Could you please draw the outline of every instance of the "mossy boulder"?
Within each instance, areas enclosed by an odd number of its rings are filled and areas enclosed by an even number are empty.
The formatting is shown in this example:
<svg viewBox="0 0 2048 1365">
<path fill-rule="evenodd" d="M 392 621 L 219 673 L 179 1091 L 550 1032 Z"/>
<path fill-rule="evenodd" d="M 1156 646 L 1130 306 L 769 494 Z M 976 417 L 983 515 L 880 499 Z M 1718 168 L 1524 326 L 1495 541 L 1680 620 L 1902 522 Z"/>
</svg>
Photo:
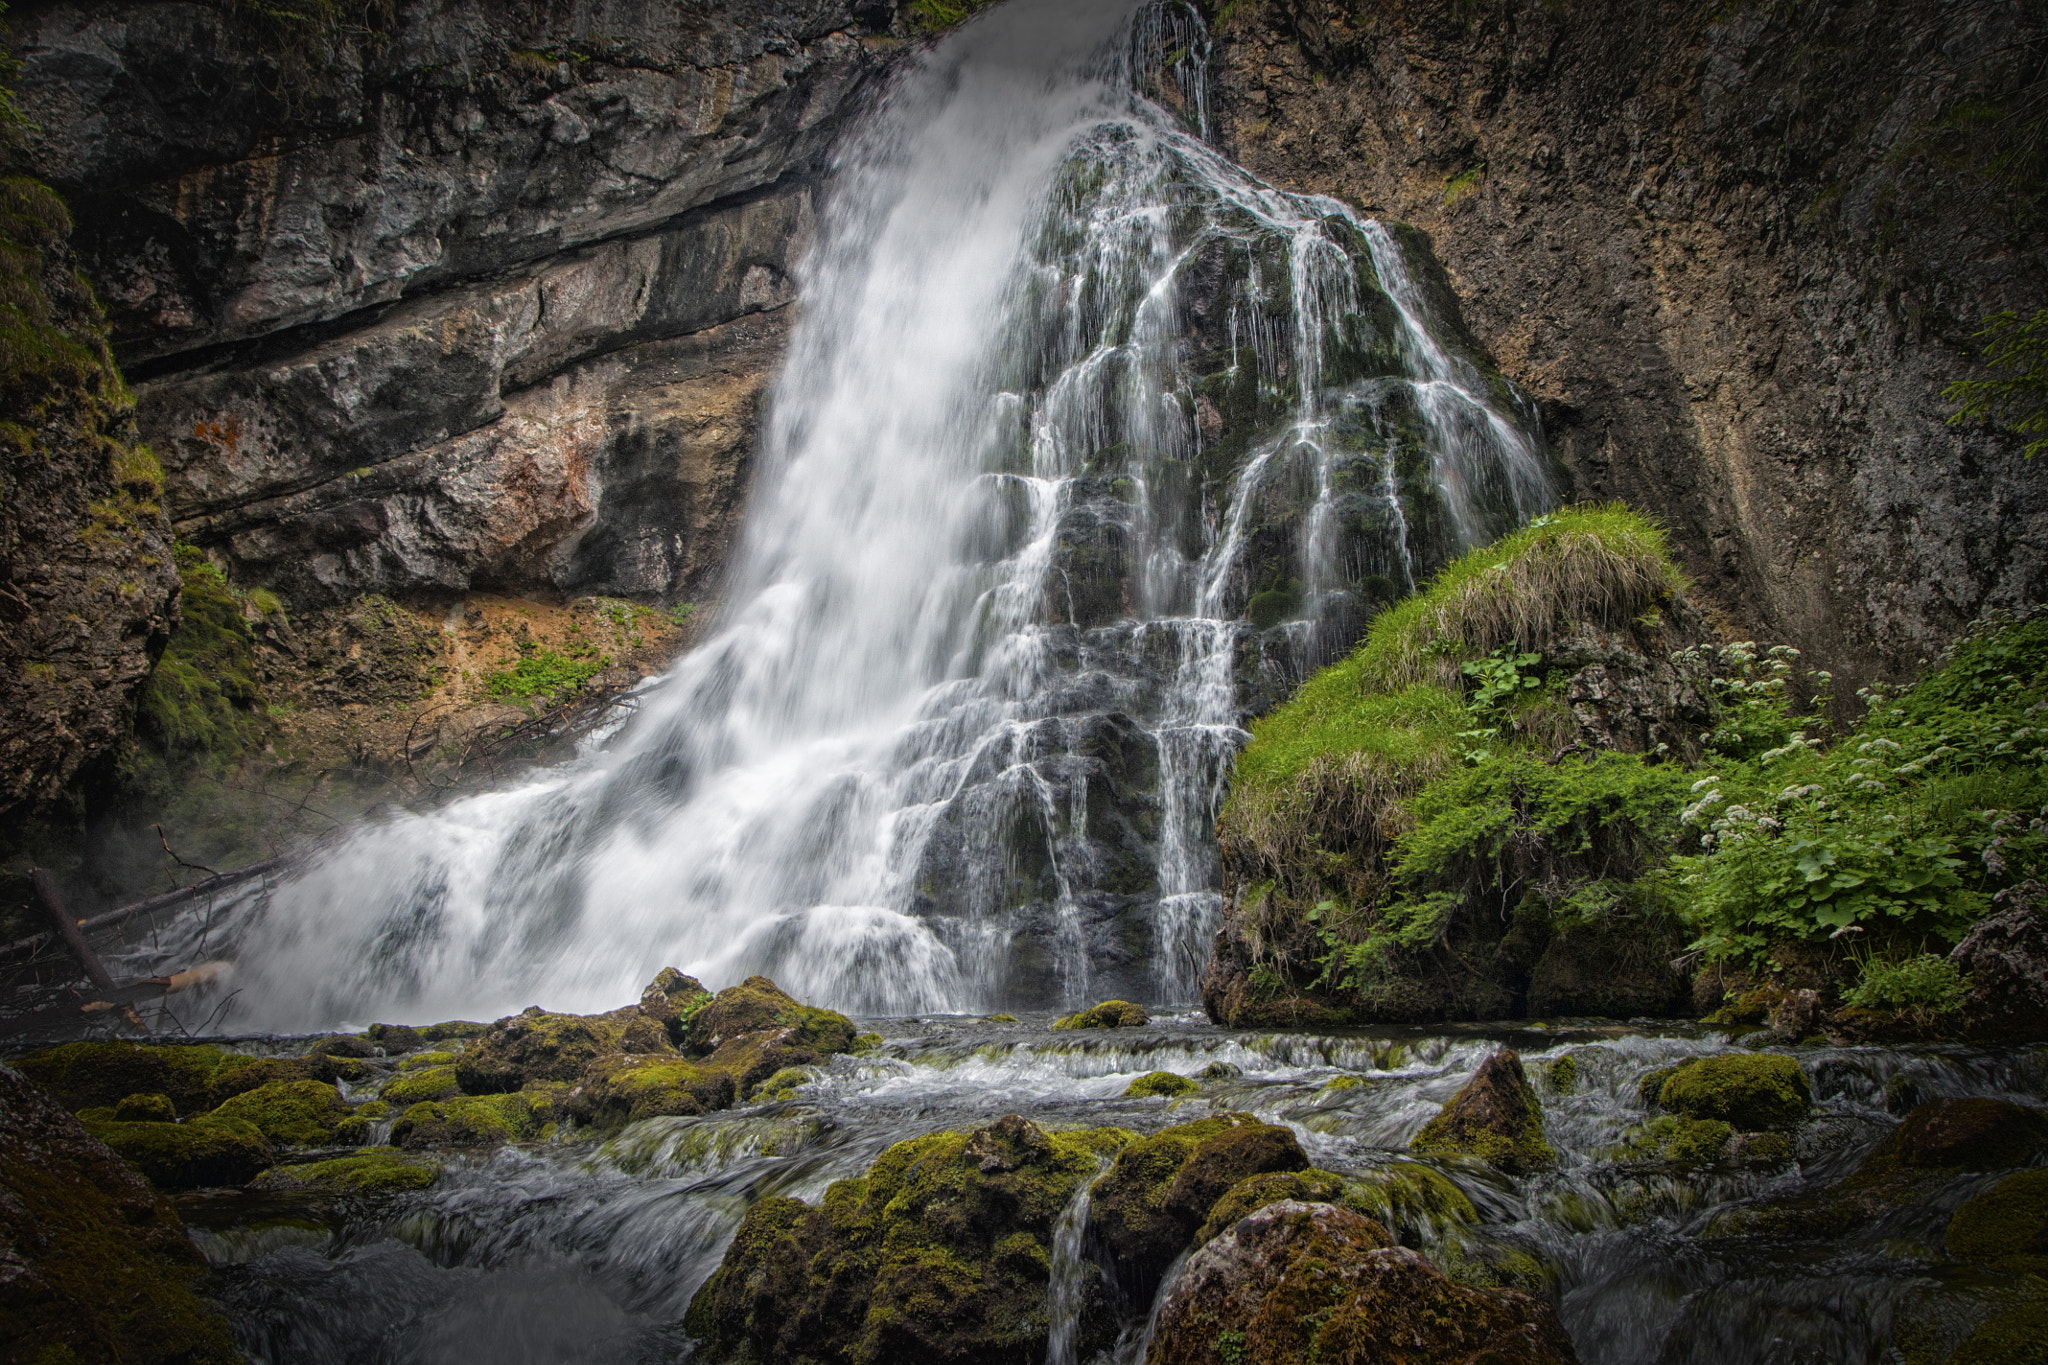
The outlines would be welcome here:
<svg viewBox="0 0 2048 1365">
<path fill-rule="evenodd" d="M 406 1154 L 386 1147 L 363 1149 L 351 1155 L 316 1162 L 285 1165 L 266 1172 L 253 1184 L 256 1189 L 279 1192 L 309 1192 L 354 1195 L 383 1195 L 405 1193 L 428 1188 L 441 1174 L 442 1164 L 434 1159 Z"/>
<path fill-rule="evenodd" d="M 427 1043 L 435 1043 L 475 1038 L 489 1032 L 491 1025 L 472 1021 L 454 1020 L 432 1024 L 416 1030 L 417 1037 Z"/>
<path fill-rule="evenodd" d="M 1965 1202 L 1952 1217 L 1944 1236 L 1949 1255 L 1958 1260 L 1993 1260 L 2017 1256 L 2048 1257 L 2048 1170 L 2035 1169 L 2011 1175 L 1990 1190 Z"/>
<path fill-rule="evenodd" d="M 1159 1071 L 1148 1073 L 1137 1078 L 1125 1089 L 1124 1096 L 1128 1098 L 1163 1097 L 1171 1098 L 1198 1090 L 1198 1083 L 1172 1072 Z"/>
<path fill-rule="evenodd" d="M 1440 1171 L 1420 1163 L 1404 1161 L 1382 1165 L 1349 1178 L 1343 1203 L 1398 1233 L 1404 1242 L 1434 1240 L 1450 1230 L 1479 1222 L 1478 1210 L 1472 1199 Z"/>
<path fill-rule="evenodd" d="M 1217 1199 L 1241 1180 L 1261 1174 L 1307 1170 L 1310 1163 L 1290 1130 L 1265 1124 L 1245 1113 L 1225 1113 L 1161 1131 L 1125 1146 L 1091 1191 L 1091 1234 L 1107 1254 L 1126 1307 L 1148 1303 L 1161 1275 L 1206 1220 Z"/>
<path fill-rule="evenodd" d="M 92 1134 L 147 1177 L 158 1188 L 170 1191 L 243 1185 L 272 1164 L 275 1152 L 271 1141 L 254 1125 L 242 1119 L 203 1114 L 183 1123 L 106 1121 L 87 1124 Z"/>
<path fill-rule="evenodd" d="M 20 1073 L 55 1096 L 69 1110 L 116 1106 L 125 1097 L 139 1092 L 167 1096 L 179 1113 L 201 1112 L 214 1106 L 208 1095 L 209 1085 L 225 1058 L 236 1056 L 211 1045 L 147 1046 L 124 1042 L 76 1042 L 26 1056 L 13 1063 Z"/>
<path fill-rule="evenodd" d="M 643 992 L 638 1008 L 639 1014 L 660 1028 L 672 1046 L 681 1047 L 687 1040 L 690 1023 L 697 1011 L 710 1003 L 714 997 L 698 980 L 671 967 L 662 969 Z"/>
<path fill-rule="evenodd" d="M 316 1080 L 274 1081 L 231 1098 L 212 1111 L 215 1117 L 245 1121 L 272 1142 L 289 1145 L 318 1145 L 333 1141 L 336 1125 L 350 1116 L 350 1111 L 333 1084 Z"/>
<path fill-rule="evenodd" d="M 582 1124 L 608 1128 L 657 1116 L 693 1116 L 731 1107 L 739 1095 L 737 1080 L 729 1071 L 711 1068 L 678 1056 L 617 1055 L 594 1062 L 561 1100 L 562 1111 Z"/>
<path fill-rule="evenodd" d="M 1127 1001 L 1110 1000 L 1060 1018 L 1052 1026 L 1055 1030 L 1108 1029 L 1143 1026 L 1149 1023 L 1149 1014 L 1140 1006 Z"/>
<path fill-rule="evenodd" d="M 375 1074 L 369 1064 L 360 1060 L 319 1055 L 257 1058 L 239 1054 L 229 1054 L 223 1057 L 208 1083 L 207 1092 L 208 1107 L 215 1108 L 235 1097 L 273 1083 L 307 1081 L 331 1084 L 339 1080 L 361 1081 Z"/>
<path fill-rule="evenodd" d="M 2048 1149 L 2048 1113 L 2007 1101 L 1976 1098 L 1947 1098 L 1930 1101 L 1915 1108 L 1868 1157 L 1856 1177 L 1867 1180 L 1899 1171 L 1987 1171 L 2027 1166 Z"/>
<path fill-rule="evenodd" d="M 0 1064 L 0 1263 L 8 1268 L 0 1283 L 0 1349 L 26 1360 L 130 1362 L 134 1365 L 230 1365 L 241 1360 L 227 1323 L 193 1289 L 206 1268 L 168 1200 L 45 1093 L 12 1068 Z"/>
<path fill-rule="evenodd" d="M 1576 1356 L 1554 1312 L 1545 1301 L 1510 1289 L 1481 1290 L 1453 1284 L 1417 1253 L 1394 1245 L 1385 1228 L 1353 1211 L 1328 1204 L 1285 1201 L 1268 1205 L 1234 1224 L 1195 1253 L 1164 1302 L 1147 1359 L 1149 1365 L 1277 1365 L 1281 1362 L 1320 1361 L 1335 1365 L 1427 1365 L 1450 1361 L 1507 1365 L 1574 1365 Z"/>
<path fill-rule="evenodd" d="M 139 1093 L 124 1097 L 113 1109 L 112 1119 L 121 1122 L 153 1122 L 168 1123 L 177 1121 L 177 1113 L 174 1105 L 167 1095 Z"/>
<path fill-rule="evenodd" d="M 1696 1059 L 1675 1067 L 1658 1090 L 1660 1106 L 1694 1120 L 1719 1120 L 1745 1133 L 1794 1127 L 1806 1117 L 1812 1102 L 1810 1083 L 1796 1059 L 1780 1054 L 1726 1054 Z"/>
<path fill-rule="evenodd" d="M 410 1026 L 394 1024 L 373 1024 L 365 1032 L 365 1037 L 382 1049 L 387 1056 L 398 1056 L 413 1052 L 425 1045 L 426 1041 L 418 1030 Z"/>
<path fill-rule="evenodd" d="M 400 1071 L 414 1071 L 437 1067 L 452 1066 L 459 1054 L 454 1051 L 444 1050 L 417 1051 L 405 1057 L 400 1064 Z"/>
<path fill-rule="evenodd" d="M 1205 1244 L 1243 1218 L 1270 1204 L 1286 1201 L 1335 1204 L 1344 1202 L 1348 1185 L 1343 1177 L 1334 1173 L 1311 1168 L 1307 1170 L 1261 1174 L 1242 1179 L 1230 1187 L 1212 1206 L 1206 1219 L 1192 1239 L 1197 1246 Z"/>
<path fill-rule="evenodd" d="M 1410 1148 L 1424 1154 L 1459 1154 L 1475 1156 L 1507 1174 L 1525 1175 L 1554 1163 L 1556 1154 L 1543 1137 L 1541 1104 L 1527 1080 L 1517 1051 L 1504 1048 L 1489 1056 L 1474 1075 L 1418 1133 Z"/>
<path fill-rule="evenodd" d="M 389 1103 L 402 1106 L 446 1098 L 462 1092 L 454 1065 L 440 1065 L 409 1072 L 391 1080 L 379 1091 L 379 1097 Z"/>
<path fill-rule="evenodd" d="M 307 1049 L 307 1055 L 357 1059 L 367 1059 L 379 1056 L 382 1050 L 376 1043 L 363 1036 L 339 1034 L 318 1040 Z"/>
<path fill-rule="evenodd" d="M 2044 1365 L 2048 1360 L 2048 1301 L 2038 1301 L 2005 1313 L 1977 1327 L 1947 1360 L 1946 1365 Z"/>
<path fill-rule="evenodd" d="M 1720 1161 L 1735 1133 L 1729 1123 L 1712 1119 L 1695 1119 L 1672 1115 L 1659 1115 L 1627 1134 L 1623 1143 L 1632 1156 L 1690 1166 L 1709 1165 Z"/>
<path fill-rule="evenodd" d="M 409 1106 L 392 1125 L 390 1144 L 410 1150 L 487 1146 L 537 1137 L 540 1126 L 527 1097 L 519 1092 L 424 1102 Z"/>
<path fill-rule="evenodd" d="M 534 1080 L 576 1081 L 592 1061 L 616 1050 L 624 1025 L 606 1016 L 581 1016 L 547 1013 L 535 1006 L 518 1015 L 501 1019 L 479 1033 L 456 1060 L 456 1077 L 462 1091 L 471 1095 L 511 1093 Z"/>
<path fill-rule="evenodd" d="M 850 1020 L 837 1012 L 803 1005 L 779 989 L 771 979 L 757 975 L 718 993 L 709 1001 L 693 1007 L 683 1043 L 687 1051 L 700 1057 L 713 1054 L 739 1040 L 775 1037 L 776 1044 L 786 1049 L 823 1055 L 850 1051 L 857 1033 Z M 754 1083 L 781 1068 L 777 1066 L 747 1079 L 746 1084 Z"/>
<path fill-rule="evenodd" d="M 1083 1181 L 1131 1135 L 1111 1128 L 1053 1135 L 1014 1115 L 973 1133 L 939 1133 L 893 1145 L 862 1178 L 833 1184 L 818 1207 L 790 1199 L 764 1199 L 751 1207 L 720 1268 L 692 1301 L 686 1323 L 705 1361 L 840 1360 L 865 1365 L 914 1360 L 978 1364 L 1043 1359 L 1050 1325 L 1047 1304 L 1054 1227 Z M 1106 1293 L 1091 1269 L 1080 1307 L 1077 1354 L 1084 1359 L 1114 1342 L 1117 1322 Z"/>
</svg>

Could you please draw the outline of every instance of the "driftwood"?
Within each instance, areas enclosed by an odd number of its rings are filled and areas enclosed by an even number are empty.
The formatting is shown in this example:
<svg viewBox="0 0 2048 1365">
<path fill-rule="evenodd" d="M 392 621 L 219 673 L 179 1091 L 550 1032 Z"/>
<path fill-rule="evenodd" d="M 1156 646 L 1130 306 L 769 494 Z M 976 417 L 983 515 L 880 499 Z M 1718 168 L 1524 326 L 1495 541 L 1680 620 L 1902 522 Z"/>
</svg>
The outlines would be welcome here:
<svg viewBox="0 0 2048 1365">
<path fill-rule="evenodd" d="M 293 860 L 289 857 L 278 856 L 205 878 L 186 887 L 175 889 L 81 921 L 71 921 L 67 914 L 61 917 L 80 937 L 119 925 L 137 917 L 172 908 L 204 895 L 282 870 Z M 11 961 L 31 955 L 54 943 L 55 932 L 39 934 L 0 947 L 0 961 Z M 40 871 L 36 875 L 39 894 L 48 874 Z"/>
<path fill-rule="evenodd" d="M 93 985 L 95 997 L 107 997 L 83 1003 L 82 1008 L 90 1012 L 97 1008 L 120 1008 L 127 1023 L 140 1030 L 142 1022 L 128 1002 L 112 999 L 120 990 L 65 908 L 54 881 L 46 869 L 35 869 L 32 878 L 38 901 L 52 923 L 54 932 L 86 972 Z"/>
</svg>

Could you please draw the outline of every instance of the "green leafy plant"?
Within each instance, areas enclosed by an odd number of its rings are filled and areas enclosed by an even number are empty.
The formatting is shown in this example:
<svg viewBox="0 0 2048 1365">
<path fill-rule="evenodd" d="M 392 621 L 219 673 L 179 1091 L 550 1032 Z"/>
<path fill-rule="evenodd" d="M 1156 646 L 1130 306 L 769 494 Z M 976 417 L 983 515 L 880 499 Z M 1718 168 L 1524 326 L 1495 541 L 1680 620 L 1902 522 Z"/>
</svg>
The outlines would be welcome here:
<svg viewBox="0 0 2048 1365">
<path fill-rule="evenodd" d="M 2048 307 L 2024 318 L 2013 310 L 1992 314 L 1976 337 L 1984 342 L 1983 360 L 1993 369 L 2006 372 L 1995 377 L 1955 381 L 1944 388 L 1942 397 L 1959 405 L 1949 419 L 1951 425 L 1977 419 L 2002 422 L 2020 435 L 2031 437 L 2023 452 L 2029 459 L 2048 447 Z"/>
<path fill-rule="evenodd" d="M 1842 996 L 1846 1004 L 1898 1013 L 1925 1025 L 1939 1016 L 1960 1010 L 1967 1000 L 1971 981 L 1947 957 L 1929 952 L 1900 959 L 1887 959 L 1872 955 L 1859 959 L 1860 981 Z"/>
<path fill-rule="evenodd" d="M 610 657 L 585 648 L 566 653 L 535 647 L 529 639 L 520 644 L 521 658 L 513 668 L 485 675 L 485 690 L 490 697 L 507 700 L 551 702 L 561 695 L 581 688 L 589 679 L 610 665 Z"/>
</svg>

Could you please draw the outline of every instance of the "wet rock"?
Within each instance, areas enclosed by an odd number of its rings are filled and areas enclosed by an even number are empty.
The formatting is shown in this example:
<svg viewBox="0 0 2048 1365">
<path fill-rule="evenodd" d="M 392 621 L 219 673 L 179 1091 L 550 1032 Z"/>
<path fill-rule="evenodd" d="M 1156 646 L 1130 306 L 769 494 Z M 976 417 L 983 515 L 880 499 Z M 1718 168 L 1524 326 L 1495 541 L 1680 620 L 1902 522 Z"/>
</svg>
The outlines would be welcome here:
<svg viewBox="0 0 2048 1365">
<path fill-rule="evenodd" d="M 2048 1113 L 2007 1101 L 1978 1098 L 1946 1098 L 1930 1101 L 1913 1110 L 1869 1156 L 1858 1174 L 1867 1179 L 1897 1170 L 1918 1171 L 1940 1170 L 1987 1171 L 2028 1165 L 2048 1149 Z"/>
<path fill-rule="evenodd" d="M 113 1119 L 119 1122 L 148 1122 L 175 1123 L 178 1117 L 175 1107 L 168 1097 L 160 1094 L 134 1094 L 123 1098 L 114 1108 Z"/>
<path fill-rule="evenodd" d="M 1115 1276 L 1115 1287 L 1126 1305 L 1147 1305 L 1163 1273 L 1203 1223 L 1217 1200 L 1240 1181 L 1265 1173 L 1307 1170 L 1309 1162 L 1290 1130 L 1264 1124 L 1244 1113 L 1226 1113 L 1161 1131 L 1127 1145 L 1092 1188 L 1090 1238 L 1100 1246 Z"/>
<path fill-rule="evenodd" d="M 717 994 L 692 1012 L 686 1037 L 687 1050 L 699 1056 L 711 1054 L 737 1039 L 789 1031 L 789 1044 L 825 1053 L 847 1051 L 856 1033 L 850 1021 L 836 1012 L 802 1005 L 782 991 L 767 977 L 756 975 Z"/>
<path fill-rule="evenodd" d="M 455 1067 L 451 1065 L 440 1065 L 411 1070 L 387 1083 L 379 1092 L 379 1098 L 398 1106 L 446 1098 L 462 1092 Z"/>
<path fill-rule="evenodd" d="M 1385 1229 L 1358 1214 L 1326 1204 L 1285 1201 L 1250 1214 L 1195 1253 L 1162 1306 L 1148 1361 L 1152 1365 L 1248 1365 L 1310 1360 L 1378 1365 L 1396 1362 L 1480 1361 L 1511 1365 L 1559 1365 L 1576 1360 L 1568 1338 L 1547 1303 L 1513 1290 L 1481 1291 L 1452 1284 L 1416 1252 L 1394 1246 Z"/>
<path fill-rule="evenodd" d="M 2048 892 L 2039 883 L 2030 881 L 2000 895 L 2001 908 L 1973 926 L 1949 957 L 1970 979 L 1970 994 L 1964 1008 L 1967 1032 L 1977 1036 L 2012 1039 L 2038 1038 L 2048 1034 Z"/>
<path fill-rule="evenodd" d="M 269 1170 L 252 1184 L 253 1189 L 283 1193 L 318 1193 L 362 1196 L 404 1193 L 428 1188 L 441 1175 L 441 1163 L 430 1158 L 405 1154 L 388 1148 L 366 1148 L 352 1155 L 316 1162 L 285 1165 Z"/>
<path fill-rule="evenodd" d="M 456 1020 L 437 1023 L 417 1030 L 418 1036 L 428 1044 L 471 1039 L 486 1033 L 491 1026 L 483 1023 Z"/>
<path fill-rule="evenodd" d="M 1744 1132 L 1795 1127 L 1811 1107 L 1811 1086 L 1796 1059 L 1779 1054 L 1727 1054 L 1688 1061 L 1671 1071 L 1658 1089 L 1658 1102 L 1665 1108 L 1696 1120 L 1718 1120 Z"/>
<path fill-rule="evenodd" d="M 1990 1190 L 1963 1203 L 1952 1217 L 1943 1238 L 1950 1257 L 1960 1261 L 1989 1260 L 2015 1256 L 2048 1256 L 2048 1170 L 2030 1170 L 2006 1178 Z"/>
<path fill-rule="evenodd" d="M 1198 1083 L 1175 1073 L 1160 1071 L 1145 1074 L 1132 1081 L 1123 1094 L 1128 1098 L 1160 1097 L 1171 1098 L 1198 1090 Z"/>
<path fill-rule="evenodd" d="M 1508 1174 L 1525 1175 L 1553 1163 L 1556 1155 L 1542 1135 L 1542 1106 L 1527 1080 L 1517 1051 L 1504 1048 L 1486 1059 L 1470 1081 L 1420 1130 L 1410 1147 L 1423 1153 L 1452 1153 L 1476 1156 Z"/>
<path fill-rule="evenodd" d="M 25 1056 L 13 1063 L 22 1075 L 52 1093 L 70 1110 L 116 1105 L 127 1095 L 138 1093 L 165 1094 L 180 1113 L 204 1112 L 219 1102 L 208 1098 L 213 1078 L 231 1056 L 242 1063 L 250 1060 L 208 1045 L 152 1047 L 123 1042 L 76 1042 Z"/>
<path fill-rule="evenodd" d="M 274 1144 L 254 1124 L 233 1116 L 201 1115 L 182 1123 L 109 1121 L 87 1123 L 88 1130 L 161 1189 L 169 1191 L 241 1185 L 271 1165 L 275 1158 Z"/>
<path fill-rule="evenodd" d="M 677 1057 L 655 1058 L 621 1056 L 599 1060 L 587 1068 L 562 1099 L 563 1112 L 588 1126 L 611 1127 L 658 1116 L 692 1116 L 731 1107 L 742 1093 L 734 1076 Z"/>
<path fill-rule="evenodd" d="M 1112 1029 L 1124 1027 L 1140 1027 L 1149 1023 L 1149 1016 L 1142 1007 L 1125 1001 L 1111 1000 L 1062 1017 L 1051 1026 L 1059 1030 L 1086 1029 Z"/>
<path fill-rule="evenodd" d="M 231 1098 L 213 1110 L 214 1117 L 244 1121 L 274 1143 L 294 1145 L 318 1145 L 332 1140 L 337 1124 L 351 1115 L 334 1084 L 312 1080 L 271 1082 Z"/>
<path fill-rule="evenodd" d="M 335 1035 L 315 1042 L 308 1050 L 308 1055 L 361 1059 L 377 1057 L 384 1050 L 366 1036 L 344 1035 Z"/>
<path fill-rule="evenodd" d="M 971 1134 L 937 1133 L 888 1148 L 863 1178 L 835 1183 L 816 1207 L 793 1199 L 765 1198 L 750 1208 L 719 1269 L 693 1299 L 686 1322 L 706 1361 L 776 1360 L 941 1361 L 988 1365 L 1043 1358 L 1049 1327 L 1047 1304 L 1054 1226 L 1082 1181 L 1131 1136 L 1116 1129 L 1051 1134 L 1014 1115 Z M 1084 1359 L 1114 1342 L 1117 1322 L 1099 1282 L 1091 1274 L 1081 1303 L 1077 1355 Z"/>
<path fill-rule="evenodd" d="M 1239 1180 L 1217 1199 L 1193 1239 L 1195 1246 L 1204 1245 L 1245 1217 L 1269 1205 L 1286 1201 L 1314 1204 L 1342 1204 L 1347 1197 L 1347 1181 L 1336 1173 L 1312 1169 L 1262 1174 Z"/>
<path fill-rule="evenodd" d="M 385 1024 L 373 1024 L 365 1031 L 365 1036 L 383 1050 L 387 1056 L 397 1056 L 416 1051 L 425 1045 L 426 1040 L 417 1029 L 405 1025 Z"/>
<path fill-rule="evenodd" d="M 524 1094 L 511 1093 L 417 1103 L 405 1109 L 392 1125 L 390 1145 L 410 1150 L 487 1146 L 535 1138 L 540 1128 L 531 1103 Z"/>
<path fill-rule="evenodd" d="M 713 995 L 699 981 L 672 968 L 663 968 L 643 992 L 638 1008 L 640 1015 L 660 1026 L 671 1044 L 680 1047 L 686 1040 L 690 1021 L 698 1009 L 711 1002 Z"/>
<path fill-rule="evenodd" d="M 317 1055 L 302 1057 L 254 1057 L 231 1053 L 224 1056 L 208 1081 L 206 1107 L 216 1108 L 230 1099 L 269 1084 L 297 1081 L 314 1081 L 328 1083 L 344 1079 L 353 1081 L 367 1079 L 374 1072 L 360 1060 Z"/>
<path fill-rule="evenodd" d="M 510 1093 L 533 1080 L 575 1081 L 593 1060 L 616 1049 L 623 1026 L 606 1016 L 579 1016 L 547 1013 L 533 1006 L 522 1014 L 499 1020 L 478 1034 L 456 1061 L 456 1076 L 462 1090 L 471 1095 Z"/>
<path fill-rule="evenodd" d="M 0 1341 L 37 1348 L 36 1360 L 119 1360 L 144 1365 L 228 1365 L 241 1359 L 226 1322 L 192 1291 L 205 1266 L 168 1201 L 45 1093 L 11 1068 L 0 1064 Z"/>
</svg>

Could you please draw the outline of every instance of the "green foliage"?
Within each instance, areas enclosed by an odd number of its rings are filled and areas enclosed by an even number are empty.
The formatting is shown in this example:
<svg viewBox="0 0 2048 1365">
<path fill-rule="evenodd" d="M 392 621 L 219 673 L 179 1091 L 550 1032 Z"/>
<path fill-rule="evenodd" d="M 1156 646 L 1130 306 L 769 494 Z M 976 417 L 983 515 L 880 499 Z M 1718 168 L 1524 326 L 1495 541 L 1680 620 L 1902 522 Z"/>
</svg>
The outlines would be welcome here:
<svg viewBox="0 0 2048 1365">
<path fill-rule="evenodd" d="M 902 13 L 914 33 L 929 37 L 939 35 L 957 26 L 989 4 L 993 0 L 912 0 L 902 8 Z"/>
<path fill-rule="evenodd" d="M 1703 851 L 1672 859 L 1668 885 L 1712 958 L 1764 962 L 1774 943 L 1859 935 L 1885 949 L 1933 940 L 1952 944 L 1988 908 L 1991 894 L 2040 861 L 2048 843 L 2038 812 L 2048 805 L 2048 782 L 2042 760 L 2048 737 L 2048 615 L 2030 621 L 1992 621 L 1958 644 L 1942 667 L 1901 696 L 1870 692 L 1871 708 L 1858 729 L 1828 748 L 1794 733 L 1785 744 L 1745 760 L 1715 763 L 1697 780 L 1680 820 L 1698 832 Z"/>
<path fill-rule="evenodd" d="M 266 730 L 266 715 L 254 652 L 254 637 L 244 614 L 242 596 L 229 586 L 223 573 L 195 547 L 180 544 L 174 552 L 181 579 L 181 622 L 138 696 L 137 730 L 169 758 L 228 759 L 261 743 Z"/>
<path fill-rule="evenodd" d="M 1886 1010 L 1926 1023 L 1939 1016 L 1960 1010 L 1968 997 L 1970 980 L 1947 957 L 1925 953 L 1897 960 L 1868 955 L 1859 961 L 1860 981 L 1842 996 L 1846 1005 Z"/>
<path fill-rule="evenodd" d="M 591 646 L 575 647 L 567 654 L 534 646 L 529 639 L 521 643 L 521 658 L 512 669 L 488 674 L 485 679 L 487 694 L 494 698 L 519 701 L 536 700 L 551 702 L 560 695 L 580 689 L 589 679 L 610 665 L 610 655 L 600 654 Z"/>
<path fill-rule="evenodd" d="M 1443 198 L 1444 205 L 1448 208 L 1453 208 L 1466 197 L 1477 192 L 1483 180 L 1486 168 L 1485 162 L 1481 162 L 1447 178 Z"/>
<path fill-rule="evenodd" d="M 1944 398 L 1959 405 L 1948 421 L 1952 424 L 1979 419 L 2003 422 L 2018 434 L 2031 438 L 2023 453 L 2029 459 L 2048 447 L 2048 309 L 2039 309 L 2029 318 L 2008 310 L 1991 315 L 1985 327 L 1974 335 L 1985 343 L 1983 359 L 1993 370 L 2006 372 L 1995 377 L 1955 381 L 1942 390 Z"/>
<path fill-rule="evenodd" d="M 666 614 L 671 624 L 679 627 L 685 625 L 697 609 L 696 604 L 689 602 L 681 602 L 670 608 Z"/>
</svg>

